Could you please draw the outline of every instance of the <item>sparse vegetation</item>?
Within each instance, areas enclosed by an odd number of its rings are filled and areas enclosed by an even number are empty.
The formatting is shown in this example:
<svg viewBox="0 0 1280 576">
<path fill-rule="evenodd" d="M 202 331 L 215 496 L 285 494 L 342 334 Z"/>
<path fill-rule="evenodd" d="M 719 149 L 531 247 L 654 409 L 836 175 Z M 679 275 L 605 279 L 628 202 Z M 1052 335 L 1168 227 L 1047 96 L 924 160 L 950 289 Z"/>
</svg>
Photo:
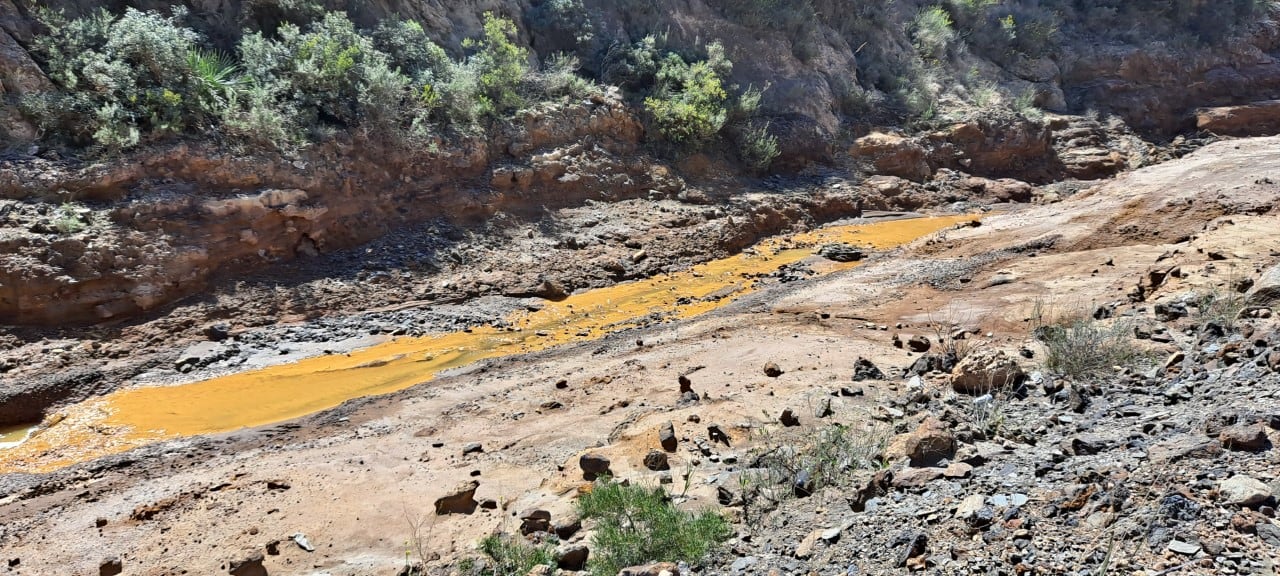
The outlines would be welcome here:
<svg viewBox="0 0 1280 576">
<path fill-rule="evenodd" d="M 881 457 L 891 435 L 889 428 L 875 424 L 859 431 L 847 425 L 823 423 L 817 426 L 786 428 L 772 432 L 766 432 L 760 443 L 762 447 L 753 456 L 749 470 L 742 473 L 740 484 L 744 501 L 749 507 L 753 505 L 769 507 L 797 495 L 796 481 L 801 480 L 800 496 L 827 487 L 841 485 L 853 471 L 882 467 Z"/>
<path fill-rule="evenodd" d="M 940 6 L 932 6 L 921 11 L 916 17 L 912 24 L 912 34 L 915 47 L 921 56 L 926 60 L 941 60 L 946 57 L 948 49 L 956 39 L 956 34 L 950 14 Z"/>
<path fill-rule="evenodd" d="M 614 576 L 623 568 L 655 561 L 699 561 L 718 543 L 728 538 L 731 533 L 728 523 L 719 513 L 712 511 L 693 513 L 678 509 L 662 489 L 617 483 L 608 478 L 595 483 L 590 492 L 581 496 L 578 506 L 581 518 L 596 520 L 595 533 L 592 539 L 591 572 L 597 576 Z"/>
<path fill-rule="evenodd" d="M 1071 315 L 1056 319 L 1047 319 L 1040 304 L 1034 316 L 1036 337 L 1043 343 L 1046 352 L 1045 367 L 1054 373 L 1076 379 L 1085 380 L 1095 379 L 1113 371 L 1117 367 L 1129 367 L 1137 365 L 1145 359 L 1145 355 L 1132 342 L 1132 328 L 1123 322 L 1095 320 L 1081 315 Z"/>
<path fill-rule="evenodd" d="M 479 544 L 479 549 L 488 559 L 479 562 L 474 559 L 468 559 L 459 566 L 461 573 L 476 576 L 506 576 L 525 575 L 538 566 L 556 567 L 554 547 L 548 544 L 536 546 L 528 544 L 513 536 L 505 534 L 493 534 L 482 539 Z"/>
</svg>

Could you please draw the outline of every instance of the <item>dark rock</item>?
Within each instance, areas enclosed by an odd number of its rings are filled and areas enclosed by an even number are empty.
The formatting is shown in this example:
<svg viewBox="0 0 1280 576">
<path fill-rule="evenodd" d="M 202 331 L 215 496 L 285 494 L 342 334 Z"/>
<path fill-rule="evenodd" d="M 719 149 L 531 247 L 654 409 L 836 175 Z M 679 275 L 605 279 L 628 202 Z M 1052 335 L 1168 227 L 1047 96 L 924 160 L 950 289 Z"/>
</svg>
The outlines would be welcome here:
<svg viewBox="0 0 1280 576">
<path fill-rule="evenodd" d="M 795 476 L 792 483 L 793 487 L 793 494 L 797 497 L 807 497 L 813 494 L 815 487 L 815 480 L 812 474 L 807 470 L 800 470 Z"/>
<path fill-rule="evenodd" d="M 646 468 L 652 471 L 658 471 L 669 470 L 670 468 L 667 453 L 657 450 L 651 450 L 645 455 L 643 462 Z"/>
<path fill-rule="evenodd" d="M 435 511 L 437 515 L 456 514 L 473 514 L 479 503 L 474 499 L 474 495 L 479 486 L 479 481 L 471 480 L 456 487 L 450 494 L 435 500 Z"/>
<path fill-rule="evenodd" d="M 587 546 L 580 544 L 561 547 L 557 551 L 557 567 L 563 570 L 576 571 L 581 571 L 585 569 L 589 556 L 589 550 Z"/>
<path fill-rule="evenodd" d="M 100 562 L 99 571 L 99 576 L 116 576 L 123 573 L 123 565 L 121 560 L 117 557 L 112 556 L 105 559 Z"/>
<path fill-rule="evenodd" d="M 473 442 L 465 445 L 462 450 L 463 456 L 475 453 L 482 453 L 483 449 L 482 444 L 478 442 Z"/>
<path fill-rule="evenodd" d="M 891 543 L 891 547 L 895 552 L 895 564 L 899 567 L 906 566 L 908 561 L 912 559 L 926 554 L 928 541 L 928 537 L 924 532 L 916 531 L 909 531 L 897 535 Z"/>
<path fill-rule="evenodd" d="M 725 506 L 729 506 L 739 501 L 738 499 L 738 495 L 731 490 L 723 486 L 717 486 L 717 500 L 720 505 Z"/>
<path fill-rule="evenodd" d="M 553 525 L 552 530 L 561 541 L 570 539 L 581 530 L 582 525 L 580 519 L 571 519 L 573 520 L 562 521 Z"/>
<path fill-rule="evenodd" d="M 579 460 L 579 465 L 583 473 L 584 480 L 592 481 L 601 476 L 610 474 L 610 459 L 601 455 L 588 453 L 581 456 Z"/>
<path fill-rule="evenodd" d="M 263 564 L 265 558 L 261 551 L 254 550 L 249 552 L 237 559 L 230 562 L 228 566 L 229 572 L 232 576 L 268 576 L 268 573 Z"/>
<path fill-rule="evenodd" d="M 1109 449 L 1115 445 L 1115 442 L 1093 435 L 1084 434 L 1086 435 L 1080 435 L 1064 440 L 1062 447 L 1065 452 L 1077 456 L 1097 454 Z"/>
<path fill-rule="evenodd" d="M 206 326 L 203 331 L 204 335 L 210 340 L 215 342 L 219 342 L 230 337 L 230 328 L 227 324 L 217 323 Z"/>
<path fill-rule="evenodd" d="M 856 382 L 867 380 L 885 380 L 885 375 L 875 364 L 863 357 L 858 357 L 854 364 L 852 380 Z"/>
<path fill-rule="evenodd" d="M 931 342 L 926 336 L 916 335 L 908 339 L 906 343 L 907 348 L 912 352 L 921 353 L 929 351 L 931 347 Z"/>
<path fill-rule="evenodd" d="M 673 422 L 667 421 L 659 428 L 659 441 L 662 449 L 668 452 L 675 452 L 678 446 L 678 440 L 675 434 Z"/>
<path fill-rule="evenodd" d="M 683 374 L 678 376 L 679 392 L 682 394 L 684 394 L 692 392 L 691 381 L 688 376 Z"/>
<path fill-rule="evenodd" d="M 780 415 L 779 422 L 785 427 L 792 427 L 801 425 L 799 419 L 791 408 L 785 408 Z"/>
<path fill-rule="evenodd" d="M 857 247 L 842 243 L 834 243 L 822 245 L 816 253 L 824 258 L 838 262 L 852 262 L 859 261 L 865 258 L 865 253 Z"/>
<path fill-rule="evenodd" d="M 535 533 L 550 532 L 550 521 L 552 516 L 549 511 L 540 509 L 532 509 L 522 512 L 519 516 L 521 523 L 519 530 L 522 535 L 527 535 Z"/>
<path fill-rule="evenodd" d="M 765 375 L 769 377 L 774 378 L 781 376 L 784 372 L 775 362 L 770 361 L 765 364 L 763 370 Z"/>
<path fill-rule="evenodd" d="M 708 438 L 712 441 L 721 443 L 726 446 L 730 446 L 730 441 L 728 436 L 718 424 L 711 424 L 707 426 Z"/>
<path fill-rule="evenodd" d="M 932 372 L 946 372 L 951 371 L 956 364 L 956 358 L 951 355 L 929 354 L 920 357 L 909 367 L 905 371 L 905 375 L 918 375 L 922 376 Z"/>
<path fill-rule="evenodd" d="M 1256 525 L 1256 531 L 1260 539 L 1265 543 L 1275 549 L 1280 550 L 1280 526 L 1267 522 L 1261 522 Z"/>
</svg>

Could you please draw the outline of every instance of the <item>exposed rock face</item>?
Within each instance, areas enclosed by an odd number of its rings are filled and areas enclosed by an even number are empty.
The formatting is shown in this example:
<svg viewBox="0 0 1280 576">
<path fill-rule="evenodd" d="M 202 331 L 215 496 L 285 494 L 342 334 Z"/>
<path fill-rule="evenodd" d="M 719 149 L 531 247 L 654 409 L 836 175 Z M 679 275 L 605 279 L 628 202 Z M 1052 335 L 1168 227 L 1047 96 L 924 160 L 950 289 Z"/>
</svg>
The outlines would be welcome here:
<svg viewBox="0 0 1280 576">
<path fill-rule="evenodd" d="M 189 183 L 188 194 L 142 197 L 110 213 L 111 222 L 80 222 L 81 230 L 58 230 L 49 222 L 0 235 L 0 324 L 83 323 L 130 317 L 200 291 L 221 272 L 232 269 L 239 272 L 365 243 L 381 234 L 389 221 L 420 221 L 447 215 L 464 224 L 496 211 L 519 212 L 538 206 L 574 205 L 606 188 L 615 199 L 640 196 L 652 190 L 677 190 L 681 180 L 641 158 L 620 159 L 632 151 L 643 134 L 639 123 L 615 95 L 526 118 L 523 127 L 513 128 L 490 144 L 469 141 L 429 158 L 372 149 L 361 151 L 336 145 L 313 148 L 307 157 L 297 161 L 245 158 L 178 145 L 144 159 L 88 167 L 53 177 L 41 163 L 0 165 L 0 197 L 21 200 L 56 195 L 57 190 L 77 190 L 72 200 L 117 200 L 145 181 L 159 177 Z M 456 188 L 458 180 L 483 175 L 494 155 L 510 152 L 519 163 L 494 170 L 497 191 L 476 193 Z M 554 286 L 535 286 L 530 289 L 550 297 L 559 295 Z"/>
<path fill-rule="evenodd" d="M 922 145 L 912 139 L 899 135 L 880 133 L 874 133 L 858 139 L 849 150 L 849 156 L 856 161 L 866 161 L 876 173 L 895 176 L 915 181 L 923 181 L 931 175 L 932 171 L 926 159 L 926 150 Z"/>
<path fill-rule="evenodd" d="M 1280 133 L 1280 100 L 1270 100 L 1241 105 L 1212 108 L 1203 108 L 1196 111 L 1196 129 L 1224 136 L 1256 136 Z"/>
</svg>

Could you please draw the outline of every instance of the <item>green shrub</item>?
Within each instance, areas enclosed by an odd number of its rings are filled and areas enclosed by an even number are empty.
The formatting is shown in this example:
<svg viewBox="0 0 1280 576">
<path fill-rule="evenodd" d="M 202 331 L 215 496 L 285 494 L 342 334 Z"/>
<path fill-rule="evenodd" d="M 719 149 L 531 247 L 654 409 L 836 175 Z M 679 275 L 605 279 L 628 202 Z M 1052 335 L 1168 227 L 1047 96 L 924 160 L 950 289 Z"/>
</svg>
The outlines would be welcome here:
<svg viewBox="0 0 1280 576">
<path fill-rule="evenodd" d="M 950 14 L 940 6 L 934 6 L 922 10 L 912 22 L 912 33 L 914 44 L 920 56 L 927 60 L 942 60 L 946 57 L 949 47 L 956 38 L 955 32 Z"/>
<path fill-rule="evenodd" d="M 656 561 L 699 562 L 718 543 L 731 536 L 731 530 L 725 519 L 713 510 L 695 514 L 679 510 L 668 499 L 662 489 L 620 484 L 609 480 L 596 482 L 591 492 L 580 497 L 578 505 L 581 518 L 596 520 L 596 529 L 592 539 L 591 572 L 597 576 L 615 576 L 622 568 Z"/>
<path fill-rule="evenodd" d="M 429 38 L 420 24 L 413 20 L 392 19 L 383 22 L 373 31 L 372 36 L 375 48 L 389 56 L 391 66 L 398 69 L 419 84 L 425 84 L 446 79 L 453 65 L 452 61 L 444 49 Z"/>
<path fill-rule="evenodd" d="M 644 100 L 646 110 L 651 114 L 655 127 L 669 141 L 678 145 L 696 146 L 716 136 L 726 123 L 728 111 L 725 105 L 728 97 L 720 76 L 732 66 L 724 56 L 722 47 L 716 42 L 708 46 L 708 59 L 689 63 L 675 53 L 668 53 L 661 62 L 655 77 L 656 85 L 652 94 Z"/>
<path fill-rule="evenodd" d="M 507 535 L 495 534 L 484 538 L 480 543 L 479 549 L 490 559 L 490 563 L 465 562 L 462 568 L 462 572 L 479 576 L 523 576 L 539 565 L 554 569 L 556 565 L 553 547 L 547 545 L 531 546 Z"/>
<path fill-rule="evenodd" d="M 179 24 L 186 12 L 177 8 L 170 17 L 128 8 L 119 18 L 100 10 L 70 22 L 57 13 L 46 11 L 40 17 L 50 32 L 34 40 L 34 53 L 41 59 L 51 79 L 63 89 L 66 96 L 27 101 L 23 107 L 44 128 L 55 131 L 75 144 L 93 143 L 109 151 L 128 149 L 150 136 L 179 133 L 189 128 L 203 127 L 219 113 L 220 101 L 208 86 L 195 65 L 208 63 L 198 51 L 199 35 Z"/>
<path fill-rule="evenodd" d="M 746 127 L 739 138 L 739 155 L 745 164 L 756 171 L 766 171 L 772 163 L 780 154 L 778 138 L 769 132 L 769 123 L 765 123 Z"/>
<path fill-rule="evenodd" d="M 634 92 L 647 89 L 653 85 L 662 58 L 657 46 L 657 37 L 650 35 L 633 44 L 615 43 L 609 47 L 603 58 L 603 69 L 601 77 L 607 83 L 616 85 L 626 90 Z"/>
<path fill-rule="evenodd" d="M 531 72 L 528 51 L 513 42 L 517 32 L 514 22 L 509 19 L 496 16 L 491 12 L 484 15 L 484 33 L 481 38 L 464 40 L 464 47 L 477 49 L 468 62 L 478 75 L 479 86 L 495 111 L 506 112 L 517 110 L 525 104 L 520 92 L 521 84 Z"/>
</svg>

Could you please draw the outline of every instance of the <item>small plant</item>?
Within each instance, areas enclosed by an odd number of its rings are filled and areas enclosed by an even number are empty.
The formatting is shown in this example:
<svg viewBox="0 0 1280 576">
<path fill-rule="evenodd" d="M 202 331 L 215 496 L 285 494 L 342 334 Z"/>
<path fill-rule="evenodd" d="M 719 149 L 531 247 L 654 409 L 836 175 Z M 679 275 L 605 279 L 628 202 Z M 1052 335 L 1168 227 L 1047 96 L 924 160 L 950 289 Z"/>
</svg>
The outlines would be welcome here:
<svg viewBox="0 0 1280 576">
<path fill-rule="evenodd" d="M 890 430 L 877 424 L 859 432 L 839 423 L 816 427 L 784 429 L 775 433 L 765 433 L 763 440 L 764 447 L 754 457 L 751 474 L 745 473 L 743 496 L 745 502 L 763 501 L 767 504 L 775 504 L 795 494 L 792 488 L 778 489 L 781 485 L 794 483 L 802 476 L 807 479 L 806 490 L 816 491 L 829 486 L 838 486 L 857 470 L 876 469 L 882 466 L 881 456 L 889 440 Z"/>
<path fill-rule="evenodd" d="M 727 121 L 728 110 L 725 105 L 728 96 L 722 82 L 721 75 L 725 67 L 733 66 L 723 57 L 723 49 L 716 43 L 708 46 L 708 59 L 689 63 L 675 53 L 668 53 L 662 61 L 657 73 L 655 90 L 643 103 L 652 117 L 655 127 L 669 141 L 678 145 L 696 146 L 715 137 Z"/>
<path fill-rule="evenodd" d="M 67 235 L 74 234 L 85 229 L 86 225 L 75 206 L 69 203 L 63 203 L 57 210 L 56 216 L 53 222 L 53 228 L 62 234 Z"/>
<path fill-rule="evenodd" d="M 766 122 L 759 125 L 746 128 L 741 135 L 739 146 L 739 155 L 748 166 L 757 171 L 766 171 L 772 163 L 780 154 L 778 139 L 769 132 L 769 124 Z"/>
<path fill-rule="evenodd" d="M 1086 380 L 1099 378 L 1118 366 L 1125 367 L 1139 364 L 1146 357 L 1132 344 L 1132 328 L 1121 322 L 1106 323 L 1083 317 L 1074 317 L 1047 324 L 1040 324 L 1034 331 L 1046 348 L 1046 368 L 1055 373 L 1073 378 Z"/>
<path fill-rule="evenodd" d="M 663 489 L 621 484 L 604 478 L 595 484 L 592 490 L 580 498 L 578 505 L 581 518 L 596 520 L 596 530 L 592 540 L 591 572 L 597 576 L 615 576 L 622 568 L 657 561 L 698 562 L 719 543 L 731 536 L 731 530 L 726 520 L 718 513 L 710 510 L 697 513 L 686 512 L 673 505 Z"/>
<path fill-rule="evenodd" d="M 481 576 L 523 576 L 538 566 L 547 566 L 552 569 L 556 566 L 554 549 L 551 545 L 531 546 L 510 535 L 502 534 L 493 534 L 481 540 L 479 548 L 492 562 L 483 564 L 474 561 L 464 562 L 460 567 L 463 573 Z"/>
</svg>

